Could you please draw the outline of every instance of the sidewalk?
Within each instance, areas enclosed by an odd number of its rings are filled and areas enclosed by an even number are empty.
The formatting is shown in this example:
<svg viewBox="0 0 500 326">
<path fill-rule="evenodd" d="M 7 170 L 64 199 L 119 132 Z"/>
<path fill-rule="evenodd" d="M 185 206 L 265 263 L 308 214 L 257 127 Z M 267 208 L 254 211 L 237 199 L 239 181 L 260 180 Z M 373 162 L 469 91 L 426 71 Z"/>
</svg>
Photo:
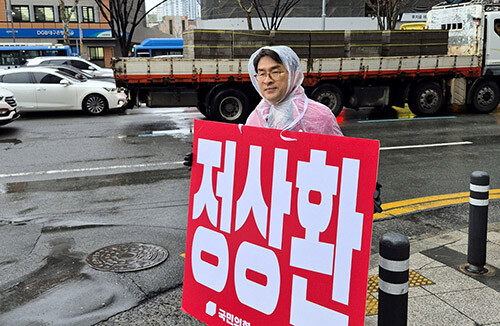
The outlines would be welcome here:
<svg viewBox="0 0 500 326">
<path fill-rule="evenodd" d="M 428 238 L 410 239 L 410 286 L 408 304 L 408 325 L 426 326 L 431 325 L 477 325 L 500 326 L 500 221 L 488 224 L 487 262 L 490 272 L 484 276 L 472 276 L 460 271 L 460 267 L 467 263 L 467 244 L 468 238 L 467 229 L 443 233 Z M 181 312 L 182 286 L 144 302 L 140 305 L 98 324 L 100 326 L 129 325 L 204 325 L 193 318 Z M 373 254 L 370 259 L 369 282 L 365 325 L 370 326 L 377 325 L 377 302 L 378 254 Z"/>
<path fill-rule="evenodd" d="M 468 236 L 467 229 L 445 233 L 422 240 L 410 240 L 410 284 L 408 304 L 408 325 L 500 325 L 500 222 L 488 224 L 487 247 L 487 266 L 490 272 L 483 276 L 473 276 L 465 274 L 461 269 L 467 262 L 467 248 Z M 375 275 L 379 272 L 376 263 L 379 255 L 373 255 L 370 266 L 369 275 Z M 377 315 L 370 311 L 366 316 L 365 325 L 377 325 Z M 376 298 L 379 294 L 375 292 L 367 294 Z M 376 300 L 367 300 L 367 312 L 370 303 Z"/>
</svg>

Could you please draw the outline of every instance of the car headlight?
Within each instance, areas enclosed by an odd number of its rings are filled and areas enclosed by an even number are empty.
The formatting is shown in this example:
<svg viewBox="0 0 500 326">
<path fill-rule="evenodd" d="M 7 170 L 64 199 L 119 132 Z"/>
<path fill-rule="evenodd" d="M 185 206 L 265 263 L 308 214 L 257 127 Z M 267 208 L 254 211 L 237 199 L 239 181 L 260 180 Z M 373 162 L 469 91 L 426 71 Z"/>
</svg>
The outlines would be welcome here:
<svg viewBox="0 0 500 326">
<path fill-rule="evenodd" d="M 115 88 L 110 88 L 104 87 L 104 89 L 110 93 L 117 93 L 117 89 Z"/>
<path fill-rule="evenodd" d="M 4 98 L 4 96 L 0 96 L 0 100 L 1 102 Z"/>
</svg>

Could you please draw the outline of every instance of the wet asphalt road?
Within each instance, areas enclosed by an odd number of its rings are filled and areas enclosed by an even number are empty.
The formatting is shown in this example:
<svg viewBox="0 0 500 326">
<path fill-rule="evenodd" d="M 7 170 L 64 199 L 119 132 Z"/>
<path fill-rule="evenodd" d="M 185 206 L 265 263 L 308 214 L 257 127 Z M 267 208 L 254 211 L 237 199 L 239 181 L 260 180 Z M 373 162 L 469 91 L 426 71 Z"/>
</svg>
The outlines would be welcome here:
<svg viewBox="0 0 500 326">
<path fill-rule="evenodd" d="M 129 110 L 125 115 L 111 114 L 101 117 L 90 117 L 78 112 L 30 114 L 0 129 L 0 246 L 4 249 L 0 254 L 0 325 L 91 325 L 129 308 L 150 296 L 179 286 L 182 282 L 184 242 L 189 184 L 189 171 L 181 165 L 184 154 L 191 150 L 193 119 L 203 117 L 194 109 L 142 109 Z M 418 197 L 468 191 L 470 173 L 475 170 L 485 170 L 491 175 L 491 189 L 500 189 L 500 145 L 500 109 L 488 115 L 475 115 L 456 111 L 434 119 L 413 119 L 407 110 L 388 110 L 382 113 L 369 108 L 358 111 L 347 110 L 338 118 L 345 136 L 379 139 L 381 143 L 379 180 L 383 185 L 382 196 L 385 203 Z M 111 273 L 94 270 L 85 263 L 85 256 L 97 249 L 122 242 L 141 242 L 158 244 L 168 249 L 169 257 L 165 263 L 147 270 L 131 273 Z M 397 219 L 374 223 L 374 239 L 388 229 L 414 236 L 463 227 L 465 205 L 458 205 L 451 211 L 436 210 Z M 421 147 L 430 144 L 448 144 L 435 147 Z"/>
</svg>

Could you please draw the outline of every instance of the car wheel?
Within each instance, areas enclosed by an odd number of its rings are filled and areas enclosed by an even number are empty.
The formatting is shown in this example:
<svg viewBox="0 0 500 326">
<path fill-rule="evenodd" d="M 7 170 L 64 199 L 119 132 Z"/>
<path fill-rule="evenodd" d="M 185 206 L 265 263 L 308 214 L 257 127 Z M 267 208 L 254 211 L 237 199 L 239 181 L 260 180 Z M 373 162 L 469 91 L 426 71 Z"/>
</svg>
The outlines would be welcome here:
<svg viewBox="0 0 500 326">
<path fill-rule="evenodd" d="M 87 112 L 92 115 L 99 115 L 103 113 L 103 112 L 107 110 L 108 106 L 106 99 L 101 95 L 97 94 L 89 94 L 83 101 L 83 110 Z"/>
</svg>

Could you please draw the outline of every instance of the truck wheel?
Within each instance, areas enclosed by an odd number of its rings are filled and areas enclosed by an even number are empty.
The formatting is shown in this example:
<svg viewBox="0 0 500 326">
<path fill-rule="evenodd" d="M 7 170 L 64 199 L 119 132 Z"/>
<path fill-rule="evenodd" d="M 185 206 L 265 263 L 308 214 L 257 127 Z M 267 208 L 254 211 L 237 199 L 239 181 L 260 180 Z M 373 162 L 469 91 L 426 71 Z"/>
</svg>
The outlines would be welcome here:
<svg viewBox="0 0 500 326">
<path fill-rule="evenodd" d="M 343 96 L 341 90 L 337 86 L 333 85 L 328 85 L 324 84 L 317 87 L 312 91 L 311 96 L 312 99 L 325 105 L 330 108 L 330 109 L 335 116 L 338 116 L 341 112 L 343 108 Z"/>
<path fill-rule="evenodd" d="M 488 113 L 496 109 L 499 104 L 500 100 L 500 91 L 498 86 L 495 82 L 491 81 L 482 81 L 473 89 L 470 106 L 474 111 L 481 113 Z"/>
<path fill-rule="evenodd" d="M 433 82 L 426 82 L 417 85 L 411 92 L 409 98 L 409 107 L 412 112 L 416 115 L 425 116 L 431 116 L 436 114 L 442 110 L 444 105 L 444 98 L 443 93 L 440 87 L 437 83 Z"/>
<path fill-rule="evenodd" d="M 225 88 L 216 93 L 213 97 L 209 109 L 209 114 L 210 118 L 217 121 L 233 123 L 245 123 L 248 116 L 251 111 L 249 98 L 243 91 L 233 88 Z"/>
</svg>

